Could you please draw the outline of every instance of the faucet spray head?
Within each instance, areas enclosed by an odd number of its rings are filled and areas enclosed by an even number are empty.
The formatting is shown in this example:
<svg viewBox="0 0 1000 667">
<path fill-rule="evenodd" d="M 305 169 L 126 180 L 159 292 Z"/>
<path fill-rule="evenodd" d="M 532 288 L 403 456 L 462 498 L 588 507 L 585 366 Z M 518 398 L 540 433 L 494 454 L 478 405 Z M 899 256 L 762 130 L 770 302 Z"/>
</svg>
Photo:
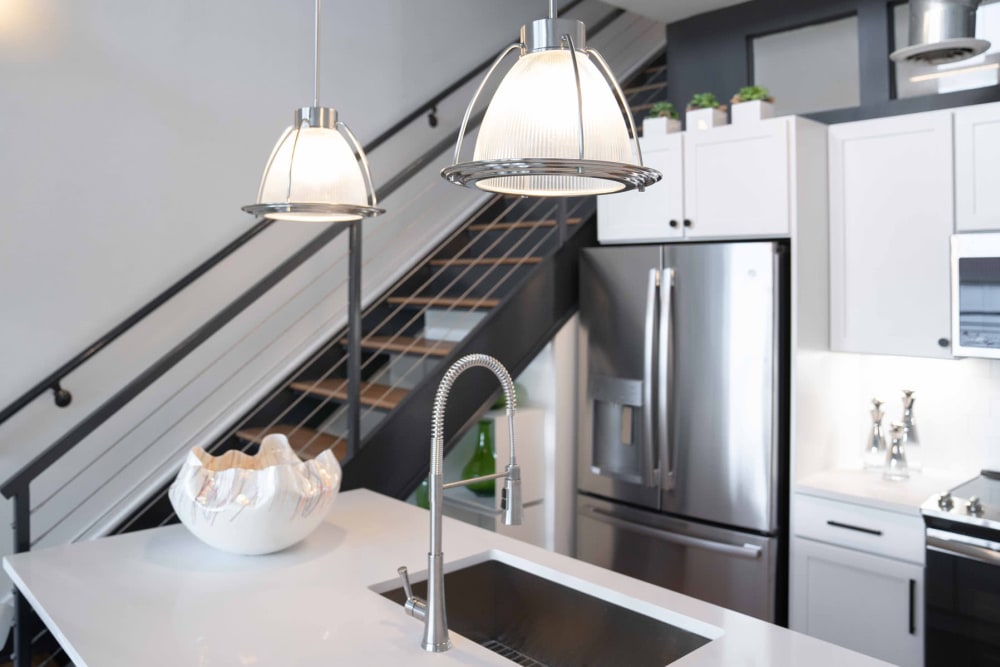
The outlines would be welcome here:
<svg viewBox="0 0 1000 667">
<path fill-rule="evenodd" d="M 520 470 L 518 464 L 511 464 L 507 466 L 501 498 L 501 507 L 504 525 L 520 525 L 523 521 L 523 510 L 521 490 Z"/>
</svg>

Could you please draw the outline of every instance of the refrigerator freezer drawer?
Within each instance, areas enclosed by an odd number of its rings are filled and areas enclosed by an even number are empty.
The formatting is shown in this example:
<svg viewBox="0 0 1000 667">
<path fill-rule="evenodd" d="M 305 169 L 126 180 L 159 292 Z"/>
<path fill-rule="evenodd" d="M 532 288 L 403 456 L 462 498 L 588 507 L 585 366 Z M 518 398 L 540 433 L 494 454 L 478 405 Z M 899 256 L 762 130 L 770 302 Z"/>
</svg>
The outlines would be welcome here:
<svg viewBox="0 0 1000 667">
<path fill-rule="evenodd" d="M 778 539 L 718 528 L 619 505 L 581 494 L 577 501 L 577 557 L 585 561 L 740 612 L 771 622 L 775 621 L 776 571 L 778 552 Z"/>
</svg>

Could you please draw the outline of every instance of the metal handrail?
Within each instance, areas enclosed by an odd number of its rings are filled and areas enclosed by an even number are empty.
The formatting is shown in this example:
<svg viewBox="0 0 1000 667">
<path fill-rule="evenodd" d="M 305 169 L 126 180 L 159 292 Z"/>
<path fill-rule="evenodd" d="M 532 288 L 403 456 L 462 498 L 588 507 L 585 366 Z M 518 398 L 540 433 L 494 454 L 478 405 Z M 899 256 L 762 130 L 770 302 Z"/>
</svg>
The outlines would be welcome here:
<svg viewBox="0 0 1000 667">
<path fill-rule="evenodd" d="M 65 392 L 60 383 L 62 379 L 110 344 L 148 315 L 157 309 L 272 224 L 273 220 L 264 219 L 259 221 L 252 227 L 212 256 L 112 329 L 99 338 L 95 342 L 51 373 L 0 412 L 1 425 L 43 393 L 50 389 L 57 393 L 57 406 L 64 407 L 68 405 L 71 398 L 67 391 L 60 400 L 59 391 Z"/>
<path fill-rule="evenodd" d="M 61 381 L 67 376 L 213 268 L 273 224 L 274 220 L 262 219 L 249 229 L 103 335 L 79 353 L 53 371 L 0 411 L 0 426 L 45 392 L 53 390 L 58 407 L 66 407 L 71 403 L 72 395 L 61 386 Z M 492 58 L 479 64 L 453 83 L 422 104 L 365 145 L 362 152 L 369 154 L 448 97 L 482 72 L 492 62 Z M 378 189 L 377 197 L 382 200 L 397 189 L 413 171 L 413 165 L 427 166 L 428 154 L 434 153 L 430 158 L 436 157 L 435 146 Z M 575 0 L 562 10 L 569 11 L 584 0 Z"/>
</svg>

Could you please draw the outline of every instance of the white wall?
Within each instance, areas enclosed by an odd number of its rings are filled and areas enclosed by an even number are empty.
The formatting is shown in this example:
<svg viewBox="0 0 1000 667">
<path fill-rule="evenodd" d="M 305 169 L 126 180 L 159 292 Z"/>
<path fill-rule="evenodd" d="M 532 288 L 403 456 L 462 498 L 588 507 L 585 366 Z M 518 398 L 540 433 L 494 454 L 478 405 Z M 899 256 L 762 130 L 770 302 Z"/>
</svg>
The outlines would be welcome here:
<svg viewBox="0 0 1000 667">
<path fill-rule="evenodd" d="M 5 404 L 247 228 L 253 220 L 238 208 L 252 202 L 266 157 L 296 108 L 312 101 L 313 2 L 303 1 L 184 0 L 156 3 L 103 0 L 4 0 L 0 7 L 0 174 L 5 202 L 0 237 L 0 349 L 4 350 L 4 371 L 0 376 L 0 406 Z M 516 37 L 518 26 L 546 12 L 539 0 L 381 0 L 365 3 L 329 0 L 324 5 L 321 104 L 335 107 L 364 143 Z M 268 239 L 276 257 L 303 243 L 315 230 L 287 225 Z M 385 179 L 403 164 L 374 162 L 372 167 L 377 182 Z"/>
<path fill-rule="evenodd" d="M 901 389 L 915 389 L 916 402 L 914 410 L 922 444 L 924 467 L 961 473 L 974 473 L 983 468 L 1000 468 L 1000 361 L 975 359 L 947 360 L 807 351 L 799 353 L 800 384 L 799 399 L 799 439 L 797 445 L 798 477 L 827 468 L 840 467 L 859 468 L 862 463 L 862 450 L 870 425 L 871 399 L 876 396 L 886 402 L 884 427 L 902 418 Z"/>
</svg>

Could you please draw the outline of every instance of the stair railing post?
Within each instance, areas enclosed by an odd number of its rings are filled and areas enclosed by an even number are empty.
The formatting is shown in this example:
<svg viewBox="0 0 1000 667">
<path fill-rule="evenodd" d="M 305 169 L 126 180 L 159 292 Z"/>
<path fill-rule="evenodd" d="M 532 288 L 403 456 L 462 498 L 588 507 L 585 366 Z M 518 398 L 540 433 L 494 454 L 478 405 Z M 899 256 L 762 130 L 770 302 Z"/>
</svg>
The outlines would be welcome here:
<svg viewBox="0 0 1000 667">
<path fill-rule="evenodd" d="M 31 667 L 31 622 L 32 614 L 29 603 L 19 589 L 14 587 L 14 667 Z M 31 547 L 30 512 L 30 499 L 29 484 L 24 484 L 13 497 L 14 523 L 14 553 L 20 553 L 29 551 Z"/>
<path fill-rule="evenodd" d="M 361 261 L 362 245 L 360 221 L 351 222 L 349 233 L 348 328 L 348 439 L 348 457 L 352 457 L 356 454 L 360 444 L 360 426 L 361 354 Z"/>
<path fill-rule="evenodd" d="M 559 246 L 561 247 L 566 241 L 568 236 L 567 223 L 568 210 L 567 199 L 564 197 L 558 199 L 557 210 L 557 219 Z"/>
</svg>

